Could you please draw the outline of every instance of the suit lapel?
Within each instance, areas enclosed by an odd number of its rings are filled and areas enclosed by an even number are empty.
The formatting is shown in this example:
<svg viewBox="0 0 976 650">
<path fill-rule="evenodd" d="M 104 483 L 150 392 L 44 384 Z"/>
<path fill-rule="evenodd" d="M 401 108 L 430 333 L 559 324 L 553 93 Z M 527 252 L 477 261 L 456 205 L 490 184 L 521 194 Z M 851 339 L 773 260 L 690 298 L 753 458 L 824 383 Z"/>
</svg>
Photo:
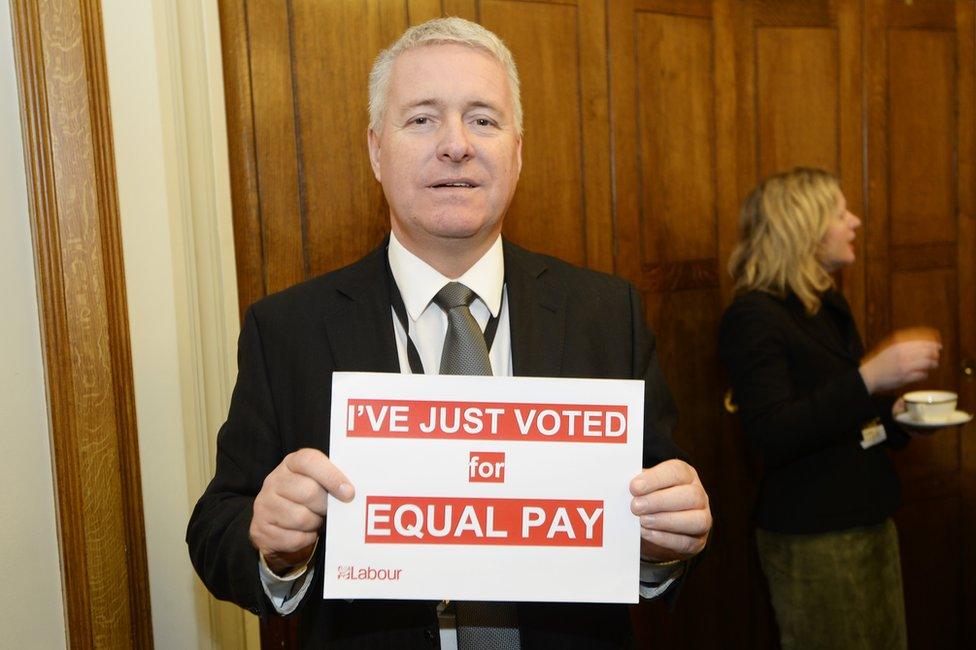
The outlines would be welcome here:
<svg viewBox="0 0 976 650">
<path fill-rule="evenodd" d="M 386 240 L 378 249 L 365 258 L 337 282 L 335 291 L 340 295 L 335 297 L 336 306 L 325 315 L 325 326 L 336 369 L 342 371 L 385 372 L 395 373 L 400 371 L 392 319 L 386 256 Z"/>
<path fill-rule="evenodd" d="M 543 258 L 511 244 L 506 240 L 504 246 L 505 280 L 509 305 L 509 316 L 514 376 L 557 376 L 561 375 L 565 328 L 565 289 L 551 281 L 546 273 L 548 267 Z"/>
</svg>

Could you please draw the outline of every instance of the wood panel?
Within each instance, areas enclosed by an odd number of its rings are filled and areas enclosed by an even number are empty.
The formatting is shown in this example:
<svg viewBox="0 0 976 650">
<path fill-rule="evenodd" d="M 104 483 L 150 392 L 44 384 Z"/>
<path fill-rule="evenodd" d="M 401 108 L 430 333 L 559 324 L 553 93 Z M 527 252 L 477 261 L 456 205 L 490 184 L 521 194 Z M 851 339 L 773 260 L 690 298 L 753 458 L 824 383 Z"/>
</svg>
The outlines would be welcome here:
<svg viewBox="0 0 976 650">
<path fill-rule="evenodd" d="M 581 88 L 578 65 L 566 65 L 581 59 L 577 30 L 580 9 L 570 4 L 554 4 L 505 0 L 488 0 L 480 3 L 480 23 L 502 37 L 515 56 L 522 80 L 522 100 L 524 115 L 523 168 L 516 194 L 505 220 L 504 231 L 507 236 L 531 249 L 548 253 L 577 264 L 586 264 L 586 225 L 583 205 Z M 545 119 L 558 114 L 559 119 Z"/>
<path fill-rule="evenodd" d="M 912 501 L 905 504 L 896 517 L 896 524 L 899 530 L 906 612 L 910 648 L 961 648 L 970 646 L 962 642 L 964 622 L 968 613 L 963 609 L 962 587 L 966 577 L 961 570 L 963 557 L 960 552 L 962 520 L 958 497 L 954 495 L 947 498 Z M 935 610 L 941 607 L 949 608 L 941 614 Z M 944 578 L 932 580 L 933 574 Z"/>
<path fill-rule="evenodd" d="M 126 301 L 100 4 L 86 0 L 46 0 L 39 3 L 16 0 L 11 3 L 30 196 L 30 211 L 34 243 L 58 511 L 58 528 L 69 646 L 79 648 L 152 648 L 152 633 Z"/>
<path fill-rule="evenodd" d="M 835 173 L 839 170 L 838 98 L 839 94 L 837 33 L 835 29 L 803 27 L 791 28 L 757 28 L 757 75 L 759 176 L 764 177 L 799 165 L 820 167 Z"/>
<path fill-rule="evenodd" d="M 645 602 L 633 611 L 639 646 L 713 647 L 719 644 L 756 648 L 769 639 L 769 614 L 750 538 L 748 516 L 754 491 L 750 488 L 743 438 L 734 432 L 734 422 L 721 411 L 723 384 L 718 368 L 715 337 L 722 308 L 721 289 L 720 232 L 733 239 L 738 199 L 734 172 L 717 161 L 734 164 L 740 134 L 735 125 L 736 70 L 728 48 L 735 40 L 730 30 L 737 22 L 737 3 L 709 2 L 609 2 L 609 29 L 615 184 L 614 206 L 618 273 L 635 281 L 645 296 L 649 321 L 657 334 L 659 359 L 680 411 L 676 439 L 692 455 L 710 495 L 716 526 L 707 552 L 683 591 L 679 607 L 671 614 L 661 602 Z M 700 611 L 710 611 L 708 627 L 698 624 Z M 731 217 L 733 226 L 722 230 L 718 221 Z M 734 600 L 720 595 L 736 593 Z"/>
<path fill-rule="evenodd" d="M 961 387 L 958 373 L 964 338 L 968 348 L 976 312 L 966 293 L 973 291 L 973 239 L 961 239 L 970 225 L 959 204 L 972 205 L 973 167 L 971 90 L 974 84 L 971 43 L 973 38 L 972 1 L 909 4 L 880 0 L 867 2 L 867 30 L 877 36 L 866 41 L 868 193 L 868 340 L 873 343 L 893 327 L 922 323 L 939 328 L 943 343 L 942 366 L 921 385 L 954 390 Z M 967 560 L 973 541 L 974 528 L 962 524 L 964 508 L 973 503 L 973 469 L 964 465 L 964 447 L 972 426 L 939 431 L 931 437 L 915 441 L 895 458 L 904 486 L 905 504 L 897 517 L 900 532 L 910 645 L 916 646 L 959 647 L 974 639 L 973 591 L 964 592 L 962 585 L 974 582 L 972 561 Z M 961 390 L 962 408 L 973 409 L 971 389 Z M 932 571 L 949 576 L 938 588 L 932 588 Z M 939 530 L 938 540 L 932 539 L 932 530 Z M 933 562 L 919 560 L 924 552 Z"/>
<path fill-rule="evenodd" d="M 531 249 L 552 254 L 575 263 L 612 272 L 614 247 L 611 202 L 608 82 L 605 10 L 601 1 L 589 0 L 548 3 L 520 0 L 487 0 L 478 3 L 479 21 L 500 36 L 513 52 L 519 69 L 524 116 L 523 168 L 517 191 L 505 221 L 504 235 Z"/>
<path fill-rule="evenodd" d="M 365 144 L 368 119 L 366 111 L 367 77 L 375 56 L 408 26 L 408 18 L 402 4 L 374 0 L 358 3 L 309 0 L 291 0 L 292 60 L 295 91 L 303 204 L 302 208 L 310 275 L 317 275 L 353 262 L 379 242 L 388 230 L 389 219 L 381 188 L 374 179 Z M 281 250 L 280 254 L 297 255 L 299 250 Z"/>
<path fill-rule="evenodd" d="M 296 276 L 316 274 L 353 260 L 371 247 L 387 229 L 387 208 L 369 170 L 364 144 L 366 74 L 373 56 L 405 27 L 439 15 L 460 15 L 483 23 L 510 44 L 520 68 L 525 116 L 524 169 L 504 234 L 522 245 L 626 277 L 638 285 L 659 338 L 662 364 L 683 415 L 676 436 L 694 455 L 712 497 L 716 526 L 710 548 L 672 615 L 659 603 L 646 603 L 632 610 L 642 643 L 706 646 L 776 647 L 776 631 L 749 530 L 757 476 L 735 419 L 720 411 L 724 383 L 713 347 L 718 318 L 732 293 L 725 265 L 736 239 L 738 205 L 761 176 L 798 164 L 822 166 L 837 173 L 850 208 L 865 221 L 856 245 L 857 262 L 839 278 L 867 342 L 876 342 L 893 327 L 927 321 L 939 327 L 947 339 L 946 364 L 935 382 L 959 387 L 964 399 L 976 400 L 976 383 L 956 379 L 960 355 L 976 355 L 976 312 L 976 140 L 973 121 L 973 1 L 905 2 L 901 0 L 493 0 L 318 1 L 220 0 L 233 26 L 224 25 L 229 127 L 235 114 L 243 135 L 236 140 L 248 193 L 235 197 L 242 306 Z M 976 526 L 949 518 L 976 511 L 976 444 L 957 432 L 916 442 L 896 459 L 905 482 L 906 506 L 900 515 L 911 638 L 960 640 L 965 616 L 976 621 L 976 587 L 944 589 L 948 601 L 927 596 L 940 590 L 923 580 L 924 536 L 935 525 L 959 531 L 939 540 L 940 568 L 972 574 L 974 562 L 960 556 Z M 238 32 L 260 28 L 265 32 L 242 40 Z M 700 625 L 703 607 L 710 612 L 709 626 Z"/>
<path fill-rule="evenodd" d="M 238 294 L 241 316 L 247 306 L 267 294 L 262 239 L 260 206 L 256 168 L 257 164 L 250 65 L 249 33 L 245 0 L 221 0 L 218 5 L 220 23 L 228 149 L 230 186 L 232 201 Z"/>
<path fill-rule="evenodd" d="M 976 408 L 976 374 L 964 372 L 970 363 L 976 363 L 976 290 L 976 116 L 976 67 L 976 2 L 963 2 L 956 5 L 955 27 L 957 36 L 957 89 L 958 133 L 957 144 L 957 255 L 959 344 L 960 356 L 958 361 L 960 402 L 971 411 Z M 971 550 L 963 553 L 960 574 L 961 581 L 962 645 L 968 647 L 976 645 L 976 553 L 971 552 L 976 539 L 976 423 L 971 422 L 962 429 L 960 454 L 961 472 L 960 478 L 961 504 L 960 512 L 962 548 Z"/>
<path fill-rule="evenodd" d="M 890 179 L 890 215 L 891 245 L 909 245 L 955 241 L 956 235 L 954 148 L 955 138 L 955 38 L 953 33 L 901 28 L 888 32 L 888 87 Z"/>
<path fill-rule="evenodd" d="M 293 85 L 290 45 L 291 11 L 288 3 L 266 1 L 246 3 L 246 23 L 260 27 L 249 31 L 250 72 L 255 82 L 252 88 L 252 102 L 257 181 L 257 194 L 261 219 L 261 249 L 268 253 L 264 260 L 264 289 L 270 293 L 297 283 L 308 276 L 309 256 L 304 243 L 306 233 L 305 192 L 299 180 L 301 138 L 296 127 L 296 99 Z"/>
<path fill-rule="evenodd" d="M 945 362 L 925 380 L 904 389 L 933 389 L 956 390 L 958 373 L 951 360 L 958 358 L 956 313 L 957 295 L 957 281 L 955 269 L 937 269 L 893 273 L 891 279 L 892 295 L 890 308 L 893 328 L 922 325 L 936 328 L 941 334 L 944 347 L 942 353 Z M 916 478 L 935 474 L 954 473 L 959 471 L 960 427 L 942 431 L 938 435 L 918 440 L 894 456 L 901 477 L 909 483 Z"/>
<path fill-rule="evenodd" d="M 712 58 L 712 27 L 709 19 L 671 15 L 646 11 L 637 13 L 635 26 L 638 112 L 637 137 L 639 143 L 641 266 L 657 263 L 714 258 L 717 254 L 715 215 L 714 84 Z"/>
<path fill-rule="evenodd" d="M 719 469 L 725 461 L 715 437 L 723 429 L 722 412 L 716 405 L 706 409 L 703 397 L 716 397 L 721 394 L 720 377 L 714 372 L 718 359 L 715 330 L 720 314 L 717 285 L 708 288 L 644 295 L 648 320 L 656 334 L 658 356 L 669 387 L 680 410 L 679 422 L 674 434 L 676 441 L 693 459 L 708 493 L 715 522 L 715 535 L 710 540 L 710 549 L 682 591 L 682 606 L 672 614 L 661 603 L 644 601 L 637 608 L 633 618 L 638 636 L 636 647 L 709 647 L 720 637 L 731 646 L 740 646 L 742 629 L 735 619 L 746 599 L 740 598 L 736 606 L 726 596 L 734 589 L 741 595 L 741 587 L 728 584 L 730 569 L 744 564 L 747 554 L 736 554 L 744 549 L 743 504 L 738 493 L 724 489 L 727 477 Z M 702 612 L 709 612 L 710 626 L 695 625 L 692 620 Z"/>
</svg>

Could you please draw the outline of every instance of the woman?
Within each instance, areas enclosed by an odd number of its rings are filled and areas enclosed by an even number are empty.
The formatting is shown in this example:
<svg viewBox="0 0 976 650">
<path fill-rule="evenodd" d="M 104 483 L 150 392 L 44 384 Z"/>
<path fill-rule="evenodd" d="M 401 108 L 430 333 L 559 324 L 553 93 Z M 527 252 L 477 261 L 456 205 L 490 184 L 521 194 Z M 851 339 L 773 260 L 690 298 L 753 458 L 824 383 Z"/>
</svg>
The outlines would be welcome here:
<svg viewBox="0 0 976 650">
<path fill-rule="evenodd" d="M 762 455 L 764 472 L 756 509 L 756 538 L 763 570 L 767 578 L 784 648 L 903 648 L 907 645 L 897 535 L 891 517 L 900 503 L 900 485 L 884 447 L 900 448 L 910 437 L 892 418 L 904 405 L 881 393 L 921 379 L 938 364 L 940 346 L 936 341 L 908 340 L 865 354 L 846 299 L 835 289 L 831 274 L 855 261 L 853 243 L 860 220 L 848 210 L 836 178 L 823 170 L 800 168 L 767 178 L 747 197 L 740 216 L 740 240 L 729 262 L 738 295 L 721 320 L 720 353 L 729 371 L 734 396 L 748 440 Z"/>
</svg>

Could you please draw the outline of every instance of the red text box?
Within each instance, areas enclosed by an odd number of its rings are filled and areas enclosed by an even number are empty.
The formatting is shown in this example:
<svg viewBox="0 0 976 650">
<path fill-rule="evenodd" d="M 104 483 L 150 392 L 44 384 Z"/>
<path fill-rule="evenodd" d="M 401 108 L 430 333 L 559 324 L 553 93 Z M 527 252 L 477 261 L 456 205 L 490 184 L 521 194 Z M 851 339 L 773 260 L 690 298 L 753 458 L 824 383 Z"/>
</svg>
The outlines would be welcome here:
<svg viewBox="0 0 976 650">
<path fill-rule="evenodd" d="M 627 442 L 628 413 L 625 405 L 593 405 L 403 400 L 354 399 L 347 401 L 347 435 L 351 437 L 450 439 L 470 440 L 475 439 L 605 443 L 622 444 Z"/>
<path fill-rule="evenodd" d="M 604 502 L 600 500 L 578 500 L 367 496 L 366 501 L 365 524 L 365 543 L 545 546 L 603 547 Z"/>
<path fill-rule="evenodd" d="M 505 452 L 471 451 L 469 455 L 468 470 L 468 482 L 493 483 L 503 483 L 505 479 Z"/>
</svg>

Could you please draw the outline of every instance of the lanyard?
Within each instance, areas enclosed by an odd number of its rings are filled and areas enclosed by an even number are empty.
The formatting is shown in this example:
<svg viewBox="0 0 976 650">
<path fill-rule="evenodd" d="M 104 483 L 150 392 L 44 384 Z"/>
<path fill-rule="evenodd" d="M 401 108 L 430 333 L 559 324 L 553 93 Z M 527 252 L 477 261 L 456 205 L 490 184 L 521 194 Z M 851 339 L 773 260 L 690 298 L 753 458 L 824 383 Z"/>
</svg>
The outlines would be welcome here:
<svg viewBox="0 0 976 650">
<path fill-rule="evenodd" d="M 387 271 L 392 307 L 406 335 L 408 361 L 412 374 L 426 374 L 418 351 L 410 335 L 409 321 L 401 294 L 392 273 L 387 255 L 386 260 Z M 499 316 L 492 316 L 486 326 L 484 334 L 486 349 L 490 352 L 498 325 Z"/>
</svg>

